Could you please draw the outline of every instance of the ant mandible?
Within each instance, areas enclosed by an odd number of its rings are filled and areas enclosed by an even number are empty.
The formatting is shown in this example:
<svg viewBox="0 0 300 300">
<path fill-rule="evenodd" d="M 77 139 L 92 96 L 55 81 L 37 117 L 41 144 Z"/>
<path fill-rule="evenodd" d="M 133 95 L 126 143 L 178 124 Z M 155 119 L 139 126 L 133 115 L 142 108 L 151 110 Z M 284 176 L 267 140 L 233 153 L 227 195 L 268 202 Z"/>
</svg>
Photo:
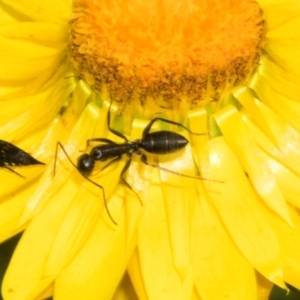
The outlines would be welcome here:
<svg viewBox="0 0 300 300">
<path fill-rule="evenodd" d="M 182 124 L 169 120 L 157 117 L 151 120 L 148 125 L 144 128 L 141 139 L 130 141 L 121 133 L 110 127 L 110 110 L 112 103 L 111 101 L 107 115 L 107 126 L 109 131 L 115 135 L 123 139 L 125 143 L 117 143 L 109 139 L 103 138 L 93 138 L 87 140 L 87 146 L 89 146 L 91 142 L 99 142 L 104 144 L 93 147 L 89 153 L 85 153 L 78 157 L 77 165 L 74 164 L 61 143 L 57 142 L 55 158 L 54 175 L 55 173 L 58 146 L 60 146 L 70 162 L 80 173 L 85 179 L 102 189 L 105 208 L 112 222 L 117 225 L 110 213 L 106 201 L 104 188 L 99 184 L 91 180 L 89 177 L 95 166 L 96 161 L 104 161 L 111 160 L 100 170 L 103 170 L 112 164 L 120 160 L 125 153 L 129 157 L 121 173 L 120 178 L 125 185 L 133 191 L 132 187 L 125 180 L 124 176 L 130 165 L 132 160 L 132 154 L 136 154 L 140 156 L 141 163 L 174 174 L 185 177 L 204 180 L 209 180 L 204 178 L 182 174 L 150 163 L 148 162 L 146 154 L 139 149 L 142 149 L 149 153 L 161 155 L 176 152 L 183 148 L 188 144 L 188 140 L 183 136 L 175 132 L 163 130 L 154 132 L 150 132 L 151 128 L 156 121 L 160 121 L 174 125 L 180 126 L 190 133 L 196 135 L 204 135 L 207 133 L 195 133 Z"/>
</svg>

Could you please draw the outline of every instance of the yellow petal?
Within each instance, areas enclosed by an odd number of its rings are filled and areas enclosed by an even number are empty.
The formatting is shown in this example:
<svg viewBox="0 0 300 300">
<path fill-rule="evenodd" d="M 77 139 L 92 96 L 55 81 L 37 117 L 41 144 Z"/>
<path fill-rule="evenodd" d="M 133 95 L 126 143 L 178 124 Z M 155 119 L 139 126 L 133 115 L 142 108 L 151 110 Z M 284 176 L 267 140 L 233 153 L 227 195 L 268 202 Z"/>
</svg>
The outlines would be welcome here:
<svg viewBox="0 0 300 300">
<path fill-rule="evenodd" d="M 210 161 L 208 166 L 211 177 L 225 182 L 223 184 L 213 183 L 211 182 L 207 184 L 209 188 L 209 195 L 215 208 L 226 227 L 232 237 L 234 242 L 242 253 L 257 270 L 271 281 L 282 287 L 284 287 L 280 248 L 274 232 L 262 211 L 262 205 L 256 195 L 234 154 L 230 149 L 222 137 L 212 139 L 208 144 Z"/>
<path fill-rule="evenodd" d="M 172 298 L 176 294 L 176 290 L 181 290 L 179 296 L 186 297 L 190 296 L 191 280 L 191 270 L 189 254 L 189 248 L 190 242 L 188 236 L 190 228 L 187 220 L 187 216 L 190 212 L 190 206 L 192 202 L 188 199 L 190 188 L 194 183 L 194 179 L 188 179 L 182 183 L 182 178 L 178 175 L 170 175 L 168 172 L 160 171 L 161 178 L 164 183 L 162 183 L 166 198 L 166 202 L 168 207 L 168 217 L 171 223 L 170 229 L 171 237 L 163 237 L 168 231 L 167 227 L 162 229 L 158 236 L 162 236 L 159 240 L 154 242 L 157 246 L 157 251 L 163 251 L 158 255 L 168 255 L 163 261 L 168 261 L 161 276 L 169 276 L 168 283 L 170 286 L 168 290 L 164 292 L 166 297 Z M 133 266 L 130 273 L 132 277 L 138 293 L 142 300 L 146 298 L 146 293 L 149 293 L 149 298 L 153 297 L 157 297 L 163 288 L 163 282 L 156 278 L 160 285 L 153 291 L 155 284 L 151 284 L 151 276 L 157 277 L 157 273 L 153 274 L 155 264 L 159 263 L 156 257 L 155 253 L 149 252 L 148 244 L 152 240 L 146 236 L 148 231 L 151 231 L 150 235 L 158 237 L 152 230 L 157 230 L 156 225 L 151 220 L 151 226 L 142 224 L 150 221 L 151 217 L 147 212 L 150 206 L 151 211 L 155 208 L 156 202 L 163 204 L 162 195 L 158 196 L 157 191 L 150 185 L 151 179 L 158 183 L 158 172 L 156 168 L 144 166 L 141 162 L 134 162 L 130 168 L 127 178 L 132 183 L 132 188 L 139 193 L 142 197 L 146 212 L 144 214 L 140 225 L 138 226 L 140 234 L 139 248 L 143 256 L 137 263 L 137 254 L 132 262 Z M 176 172 L 190 174 L 189 169 L 194 170 L 194 165 L 190 166 L 190 164 L 186 166 L 186 162 L 191 161 L 191 149 L 186 150 L 172 157 L 171 155 L 162 160 L 160 166 Z M 131 138 L 134 139 L 140 138 L 147 122 L 139 120 L 134 120 Z M 149 268 L 151 263 L 151 269 L 143 270 L 143 276 L 148 284 L 148 288 L 145 292 L 146 283 L 141 286 L 141 282 L 136 274 L 140 272 L 140 268 Z M 178 187 L 174 189 L 174 180 L 187 188 L 182 191 L 182 188 Z M 175 286 L 177 282 L 181 284 L 180 277 L 185 282 L 182 287 Z M 171 244 L 166 241 L 160 244 L 163 239 L 171 239 Z M 160 214 L 160 209 L 158 208 L 157 214 Z M 167 249 L 163 246 L 168 243 Z M 166 275 L 169 271 L 173 274 Z M 182 211 L 185 207 L 186 211 Z M 147 229 L 142 227 L 147 226 Z"/>
<path fill-rule="evenodd" d="M 266 160 L 265 160 L 262 152 L 257 145 L 254 138 L 242 120 L 242 115 L 234 107 L 229 105 L 221 111 L 216 113 L 214 116 L 229 146 L 239 159 L 241 163 L 251 180 L 257 193 L 268 206 L 282 217 L 286 222 L 291 223 L 286 203 L 275 177 L 271 171 Z"/>
<path fill-rule="evenodd" d="M 274 142 L 274 138 L 272 134 L 272 132 L 269 128 L 268 124 L 263 116 L 261 112 L 258 108 L 255 103 L 255 100 L 252 94 L 251 95 L 251 90 L 245 87 L 236 91 L 234 95 L 243 106 L 244 107 L 246 111 L 245 113 L 249 116 L 251 116 L 251 119 L 269 138 L 270 140 Z"/>
<path fill-rule="evenodd" d="M 207 153 L 206 144 L 208 140 L 208 134 L 209 133 L 198 136 L 194 135 L 191 135 L 191 139 L 193 144 L 194 154 L 194 158 L 196 162 L 199 169 L 201 175 L 209 180 L 210 179 L 214 179 L 209 177 L 207 173 L 207 169 L 205 167 L 207 156 L 206 158 Z M 206 110 L 202 109 L 201 109 L 193 111 L 190 115 L 189 113 L 189 122 L 190 128 L 192 132 L 199 133 L 203 133 L 207 132 L 207 115 Z M 204 160 L 204 165 L 203 163 Z"/>
<path fill-rule="evenodd" d="M 143 279 L 143 275 L 141 269 L 140 258 L 139 260 L 138 250 L 136 249 L 133 253 L 128 265 L 127 270 L 136 292 L 139 300 L 148 300 L 148 298 L 145 287 Z"/>
<path fill-rule="evenodd" d="M 260 4 L 268 22 L 268 29 L 271 33 L 275 30 L 283 24 L 298 16 L 299 14 L 298 9 L 294 9 L 297 8 L 298 4 L 297 0 L 275 0 L 277 1 L 269 0 L 259 0 L 258 3 Z M 278 35 L 279 38 L 285 37 L 285 35 L 282 36 Z"/>
<path fill-rule="evenodd" d="M 162 170 L 160 171 L 161 185 L 165 203 L 170 236 L 171 246 L 173 255 L 174 265 L 177 270 L 183 279 L 189 271 L 191 267 L 190 247 L 191 243 L 191 239 L 190 234 L 194 217 L 194 199 L 196 199 L 196 185 L 200 179 L 187 178 L 181 175 L 185 175 L 196 176 L 195 172 L 196 168 L 193 157 L 190 145 L 187 145 L 182 151 L 164 156 L 160 158 L 159 166 L 178 174 L 172 174 Z M 180 132 L 181 135 L 188 136 L 184 132 Z"/>
<path fill-rule="evenodd" d="M 157 170 L 153 170 L 152 184 L 147 194 L 148 199 L 144 214 L 138 229 L 138 250 L 145 288 L 149 299 L 190 299 L 193 291 L 193 285 L 192 268 L 188 270 L 184 278 L 181 277 L 174 265 L 173 255 L 170 240 L 166 208 L 164 206 L 163 197 L 160 185 L 157 181 L 158 177 Z"/>
<path fill-rule="evenodd" d="M 28 221 L 32 216 L 38 213 L 47 202 L 68 179 L 72 171 L 74 177 L 80 182 L 84 182 L 84 178 L 76 171 L 60 148 L 56 162 L 53 158 L 53 162 L 57 164 L 55 178 L 54 175 L 54 165 L 50 164 L 42 177 L 40 183 L 35 192 L 29 200 L 28 198 L 28 203 L 24 210 L 20 223 Z M 98 128 L 99 122 L 101 125 L 101 118 L 106 112 L 100 112 L 98 107 L 94 104 L 90 104 L 85 109 L 80 118 L 74 127 L 70 136 L 68 143 L 64 144 L 65 149 L 71 158 L 74 151 L 78 155 L 78 150 L 85 148 L 87 137 L 91 136 L 94 129 Z M 59 134 L 55 132 L 50 145 L 52 149 L 51 153 L 54 159 L 56 145 Z M 61 132 L 64 132 L 65 128 L 60 122 L 57 127 L 61 137 Z M 62 160 L 64 167 L 60 163 Z"/>
<path fill-rule="evenodd" d="M 288 154 L 286 155 L 272 144 L 268 138 L 264 135 L 262 133 L 247 117 L 243 120 L 253 133 L 258 144 L 265 152 L 265 153 L 262 152 L 265 161 L 267 161 L 269 167 L 272 172 L 275 176 L 282 192 L 283 192 L 285 199 L 292 204 L 300 208 L 300 192 L 298 187 L 300 186 L 300 178 L 297 174 L 298 169 L 290 158 Z"/>
<path fill-rule="evenodd" d="M 51 199 L 46 207 L 33 221 L 23 237 L 6 274 L 3 286 L 3 292 L 10 299 L 29 299 L 37 296 L 43 291 L 45 287 L 51 283 L 64 264 L 68 263 L 74 254 L 70 248 L 66 247 L 68 251 L 61 257 L 62 261 L 60 261 L 60 256 L 55 256 L 56 262 L 51 255 L 52 246 L 56 238 L 60 240 L 58 235 L 61 224 L 64 219 L 72 201 L 72 196 L 75 196 L 78 190 L 78 177 L 84 182 L 84 178 L 76 171 L 72 173 L 76 180 L 67 180 L 69 176 L 65 175 L 62 181 L 61 173 L 68 173 L 68 171 L 62 167 L 58 168 L 57 176 L 52 181 L 53 175 L 53 166 L 49 165 L 44 175 L 47 179 L 42 181 L 33 198 L 28 203 L 19 221 L 21 226 L 25 223 L 42 208 L 49 199 Z M 87 106 L 76 125 L 73 133 L 78 135 L 73 136 L 75 146 L 79 143 L 86 139 L 85 133 L 93 129 L 93 125 L 98 126 L 99 109 L 93 104 Z M 83 225 L 83 232 L 81 236 L 79 234 L 79 243 L 76 239 L 71 241 L 75 247 L 80 247 L 80 241 L 84 240 L 90 228 L 88 224 L 78 222 L 78 226 Z M 63 182 L 64 188 L 62 198 L 57 191 Z M 68 224 L 62 227 L 62 231 L 72 234 L 68 229 Z M 86 190 L 82 187 L 78 196 L 82 203 L 82 193 Z M 63 245 L 61 243 L 52 249 L 54 253 Z M 22 265 L 22 272 L 19 273 L 18 266 Z M 50 256 L 50 266 L 46 264 Z M 93 203 L 100 203 L 98 199 Z M 70 212 L 70 217 L 72 220 L 72 212 Z M 65 163 L 67 157 L 63 157 Z M 88 209 L 92 207 L 87 205 Z M 50 185 L 52 189 L 48 189 Z M 55 194 L 55 198 L 51 198 Z M 69 243 L 65 239 L 64 242 Z"/>
<path fill-rule="evenodd" d="M 6 139 L 8 140 L 23 137 L 29 134 L 33 134 L 39 129 L 43 129 L 44 126 L 48 126 L 54 119 L 65 100 L 65 93 L 60 93 L 60 89 L 64 87 L 58 85 L 56 88 L 47 90 L 39 95 L 25 97 L 12 101 L 0 101 L 0 109 L 5 108 L 6 113 L 1 112 L 0 130 L 6 131 Z M 28 109 L 28 104 L 31 107 Z"/>
<path fill-rule="evenodd" d="M 88 187 L 83 187 L 74 195 L 71 194 L 71 189 L 77 190 L 76 185 L 72 185 L 68 190 L 64 185 L 63 192 L 59 192 L 51 201 L 52 210 L 49 210 L 49 204 L 44 208 L 41 214 L 47 227 L 55 228 L 56 224 L 59 223 L 59 227 L 56 231 L 52 230 L 56 237 L 50 237 L 53 245 L 49 252 L 45 266 L 43 276 L 49 277 L 47 276 L 55 275 L 75 256 L 84 243 L 99 219 L 102 204 L 100 201 L 99 197 L 92 197 L 87 195 Z M 72 202 L 66 206 L 58 206 L 60 201 L 67 198 L 72 199 Z M 39 227 L 43 226 L 35 221 L 30 227 L 31 228 L 35 225 Z M 54 214 L 58 207 L 60 208 L 60 212 L 53 217 Z M 46 233 L 43 237 L 43 242 L 46 242 Z M 55 220 L 45 220 L 48 216 Z"/>
<path fill-rule="evenodd" d="M 294 174 L 294 173 L 284 166 L 271 158 L 265 158 L 268 159 L 268 164 L 270 168 L 275 175 L 283 193 L 287 201 L 299 208 L 300 206 L 300 193 L 299 189 L 300 183 L 300 177 Z"/>
<path fill-rule="evenodd" d="M 300 126 L 299 122 L 300 114 L 300 103 L 290 100 L 284 96 L 275 92 L 271 86 L 258 74 L 256 74 L 256 80 L 253 81 L 252 87 L 258 95 L 259 99 L 263 99 L 265 104 L 271 109 L 279 116 L 281 117 L 299 131 L 300 131 Z"/>
<path fill-rule="evenodd" d="M 239 299 L 247 299 L 252 300 L 256 299 L 256 285 L 254 271 L 252 267 L 243 256 L 233 243 L 224 226 L 206 197 L 204 195 L 204 191 L 202 191 L 196 205 L 196 212 L 195 227 L 193 231 L 193 262 L 195 277 L 195 285 L 200 296 L 204 299 L 230 299 L 234 300 Z"/>
<path fill-rule="evenodd" d="M 1 2 L 0 9 L 0 22 L 4 24 L 13 23 L 17 21 L 18 23 L 19 19 L 19 16 L 15 14 L 14 14 L 6 7 L 2 5 L 2 3 Z"/>
<path fill-rule="evenodd" d="M 65 44 L 53 49 L 49 47 L 31 42 L 17 40 L 15 41 L 0 37 L 0 46 L 1 44 L 0 55 L 1 68 L 0 75 L 0 80 L 4 82 L 17 81 L 24 81 L 35 78 L 37 74 L 41 73 L 49 68 L 53 68 L 58 62 L 60 62 L 65 54 L 64 47 L 65 49 Z M 20 49 L 25 49 L 21 52 L 20 56 Z"/>
<path fill-rule="evenodd" d="M 64 187 L 69 196 L 62 201 L 60 198 L 50 202 L 44 209 L 33 221 L 24 234 L 22 238 L 6 273 L 2 288 L 3 293 L 7 299 L 31 299 L 38 296 L 54 279 L 56 274 L 51 273 L 51 276 L 44 276 L 45 266 L 47 262 L 49 254 L 58 232 L 62 221 L 70 205 L 74 191 L 78 191 L 73 181 L 69 181 Z M 60 205 L 57 204 L 58 200 Z"/>
<path fill-rule="evenodd" d="M 46 49 L 50 46 L 57 49 L 62 49 L 63 44 L 65 46 L 68 41 L 68 26 L 65 24 L 59 24 L 40 22 L 15 22 L 13 23 L 9 23 L 4 26 L 0 26 L 0 35 L 8 40 L 19 40 L 17 41 L 23 40 L 34 43 L 43 44 L 48 46 Z M 34 55 L 38 55 L 38 52 Z M 38 49 L 41 50 L 41 48 Z"/>
<path fill-rule="evenodd" d="M 22 189 L 19 193 L 11 195 L 8 200 L 1 202 L 0 207 L 0 212 L 1 216 L 0 221 L 0 242 L 4 241 L 8 239 L 17 233 L 23 230 L 27 223 L 19 224 L 20 217 L 23 211 L 23 210 L 27 203 L 28 198 L 29 198 L 36 188 L 35 184 L 28 186 L 27 184 L 26 189 Z"/>
<path fill-rule="evenodd" d="M 46 288 L 36 299 L 37 300 L 42 300 L 52 297 L 54 288 L 53 284 L 52 284 Z"/>
<path fill-rule="evenodd" d="M 37 0 L 19 1 L 7 0 L 3 0 L 3 3 L 7 5 L 10 8 L 35 20 L 36 21 L 60 23 L 67 23 L 69 20 L 71 12 L 73 2 L 69 0 L 63 1 L 59 1 L 55 0 L 51 1 L 45 1 L 41 2 Z"/>
<path fill-rule="evenodd" d="M 118 284 L 124 273 L 130 257 L 136 244 L 135 235 L 128 235 L 124 221 L 124 216 L 123 214 L 117 227 L 114 231 L 107 226 L 107 220 L 100 219 L 84 245 L 69 266 L 64 269 L 59 275 L 56 280 L 55 287 L 55 299 L 99 299 L 100 295 L 104 299 L 110 299 L 113 295 Z M 124 203 L 124 187 L 119 187 L 109 201 L 110 207 L 112 214 L 123 207 Z M 136 218 L 136 216 L 132 214 L 132 218 Z M 134 201 L 137 202 L 135 197 Z"/>
<path fill-rule="evenodd" d="M 289 283 L 299 289 L 300 289 L 300 285 L 299 281 L 300 275 L 300 267 L 299 263 L 300 257 L 299 247 L 300 239 L 300 224 L 299 211 L 292 207 L 290 207 L 290 212 L 294 225 L 295 225 L 293 229 L 290 227 L 275 215 L 273 214 L 268 214 L 268 218 L 270 219 L 272 225 L 275 230 L 280 246 L 282 253 L 283 262 L 283 266 L 285 281 Z"/>
<path fill-rule="evenodd" d="M 284 37 L 286 39 L 295 38 L 293 39 L 298 39 L 300 38 L 300 34 L 298 30 L 295 29 L 300 27 L 300 18 L 298 13 L 297 15 L 296 12 L 300 13 L 299 12 L 299 7 L 298 9 L 294 9 L 295 13 L 294 18 L 292 14 L 290 12 L 289 16 L 286 16 L 286 20 L 279 25 L 281 26 L 277 26 L 267 31 L 267 38 L 271 39 Z M 279 15 L 283 12 L 278 10 Z M 281 16 L 281 20 L 282 18 L 284 16 Z M 286 12 L 286 9 L 283 10 Z"/>
<path fill-rule="evenodd" d="M 192 296 L 191 300 L 202 300 L 196 291 L 194 291 L 192 295 Z"/>
<path fill-rule="evenodd" d="M 280 150 L 284 156 L 286 161 L 288 160 L 291 167 L 296 165 L 300 163 L 299 149 L 300 147 L 300 135 L 298 131 L 297 131 L 290 125 L 272 111 L 265 105 L 259 101 L 256 101 L 256 104 L 259 109 L 268 123 L 271 131 L 272 131 L 273 135 L 276 139 L 277 144 Z"/>
<path fill-rule="evenodd" d="M 0 204 L 0 213 L 2 217 L 0 219 L 0 240 L 3 240 L 22 230 L 26 224 L 30 219 L 32 215 L 23 219 L 22 217 L 24 209 L 26 210 L 27 205 L 31 206 L 29 201 L 36 191 L 37 187 L 37 180 L 41 174 L 48 166 L 40 166 L 20 167 L 17 169 L 19 173 L 25 176 L 25 178 L 20 178 L 14 174 L 7 173 L 7 171 L 0 169 L 1 181 L 6 182 L 5 189 L 1 189 L 1 196 L 3 199 Z M 54 121 L 51 126 L 39 131 L 32 135 L 30 139 L 25 139 L 17 145 L 26 150 L 41 161 L 45 163 L 49 162 L 49 157 L 53 155 L 53 150 L 55 146 L 58 135 L 63 129 L 58 122 Z M 40 147 L 41 142 L 45 146 Z M 18 193 L 13 192 L 17 189 Z M 31 138 L 35 141 L 32 142 Z"/>
<path fill-rule="evenodd" d="M 286 71 L 284 72 L 280 63 L 275 63 L 269 59 L 262 59 L 262 66 L 259 70 L 259 74 L 262 76 L 261 78 L 268 83 L 273 90 L 275 94 L 283 95 L 285 97 L 290 100 L 298 101 L 298 95 L 300 88 L 298 83 L 300 78 L 291 72 Z M 275 53 L 281 53 L 282 49 L 280 47 L 284 48 L 291 56 L 294 50 L 297 54 L 299 52 L 299 48 L 294 45 L 285 45 L 285 47 L 281 41 L 277 47 L 277 43 L 272 43 L 275 49 Z M 293 50 L 289 49 L 293 47 Z M 269 75 L 272 74 L 272 76 Z"/>
</svg>

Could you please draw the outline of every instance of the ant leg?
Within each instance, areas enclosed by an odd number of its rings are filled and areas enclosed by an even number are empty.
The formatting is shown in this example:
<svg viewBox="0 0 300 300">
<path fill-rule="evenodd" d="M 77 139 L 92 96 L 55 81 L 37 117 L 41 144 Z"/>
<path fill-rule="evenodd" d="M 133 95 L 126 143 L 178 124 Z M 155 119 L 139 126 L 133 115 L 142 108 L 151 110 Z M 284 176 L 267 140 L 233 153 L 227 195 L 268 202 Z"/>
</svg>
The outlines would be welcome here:
<svg viewBox="0 0 300 300">
<path fill-rule="evenodd" d="M 103 187 L 90 179 L 86 176 L 84 174 L 80 173 L 85 179 L 101 189 L 102 191 L 104 204 L 106 211 L 110 218 L 112 222 L 116 225 L 118 225 L 117 224 L 112 217 L 109 211 L 106 200 L 105 196 L 105 192 Z M 63 146 L 60 142 L 57 142 L 55 156 L 54 170 L 54 174 L 55 176 L 56 166 L 57 154 L 58 150 L 58 146 L 60 146 L 66 156 L 72 165 L 77 169 L 77 166 L 74 164 L 69 156 Z"/>
<path fill-rule="evenodd" d="M 152 119 L 149 123 L 145 128 L 143 131 L 143 138 L 145 138 L 147 134 L 149 134 L 150 131 L 152 126 L 156 121 L 160 121 L 174 125 L 175 125 L 179 126 L 183 128 L 190 133 L 196 135 L 205 135 L 208 133 L 197 133 L 193 132 L 188 128 L 182 124 L 180 123 L 169 120 L 162 118 L 157 118 L 159 117 Z"/>
<path fill-rule="evenodd" d="M 101 142 L 109 144 L 114 144 L 116 143 L 110 140 L 111 139 L 101 138 L 91 138 L 93 139 L 88 139 L 86 142 L 86 149 L 83 151 L 80 152 L 87 152 L 87 148 L 89 147 L 91 142 L 93 142 L 98 141 L 96 142 Z"/>
<path fill-rule="evenodd" d="M 117 136 L 123 139 L 127 142 L 128 140 L 123 134 L 117 131 L 112 128 L 111 129 L 110 122 L 110 111 L 113 100 L 112 102 L 111 100 L 110 104 L 107 114 L 107 126 L 110 132 L 111 132 Z"/>
<path fill-rule="evenodd" d="M 99 184 L 93 181 L 86 176 L 82 174 L 81 174 L 83 177 L 91 183 L 98 187 L 102 190 L 103 198 L 105 209 L 108 215 L 112 222 L 116 225 L 118 225 L 115 221 L 110 213 L 110 211 L 109 211 L 105 195 L 104 187 Z"/>
<path fill-rule="evenodd" d="M 54 164 L 54 177 L 56 173 L 57 158 L 58 152 L 58 146 L 60 146 L 60 147 L 63 151 L 66 156 L 72 165 L 77 169 L 77 167 L 73 162 L 67 153 L 63 145 L 58 141 L 56 145 L 55 157 Z"/>
<path fill-rule="evenodd" d="M 121 173 L 120 178 L 125 185 L 138 197 L 141 204 L 143 205 L 143 203 L 140 197 L 134 190 L 131 186 L 126 180 L 124 177 L 124 176 L 128 169 L 131 163 L 132 159 L 131 155 L 130 153 L 128 160 L 125 165 Z"/>
<path fill-rule="evenodd" d="M 14 170 L 6 166 L 1 166 L 4 168 L 10 171 L 23 178 L 25 178 L 25 177 Z"/>
<path fill-rule="evenodd" d="M 225 183 L 222 181 L 214 180 L 201 177 L 197 176 L 188 175 L 176 172 L 165 168 L 157 165 L 152 164 L 148 162 L 147 157 L 146 155 L 139 151 L 134 152 L 140 156 L 140 161 L 146 165 L 156 168 L 165 172 L 166 172 L 180 176 L 188 178 L 196 179 L 200 180 L 209 181 L 220 183 Z"/>
<path fill-rule="evenodd" d="M 109 144 L 116 144 L 115 142 L 109 139 L 103 138 L 91 138 L 93 139 L 88 139 L 86 142 L 87 147 L 91 145 L 89 144 L 92 142 L 101 142 Z"/>
<path fill-rule="evenodd" d="M 118 156 L 112 160 L 101 169 L 101 171 L 102 171 L 112 164 L 118 161 L 122 158 L 122 155 L 120 155 Z"/>
</svg>

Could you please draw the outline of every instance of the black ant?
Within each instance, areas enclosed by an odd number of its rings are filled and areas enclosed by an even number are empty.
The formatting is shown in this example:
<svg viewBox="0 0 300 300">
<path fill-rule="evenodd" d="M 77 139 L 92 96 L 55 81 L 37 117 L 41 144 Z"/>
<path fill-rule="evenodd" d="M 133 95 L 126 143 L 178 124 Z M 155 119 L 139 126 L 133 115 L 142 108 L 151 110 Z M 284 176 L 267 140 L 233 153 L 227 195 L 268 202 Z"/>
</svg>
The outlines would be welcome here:
<svg viewBox="0 0 300 300">
<path fill-rule="evenodd" d="M 209 180 L 204 178 L 177 173 L 177 172 L 149 163 L 145 154 L 139 149 L 142 149 L 149 153 L 162 155 L 176 152 L 183 148 L 188 144 L 188 140 L 183 136 L 175 132 L 163 130 L 154 132 L 150 132 L 152 126 L 156 121 L 160 121 L 174 125 L 180 126 L 190 133 L 196 135 L 205 135 L 206 133 L 201 134 L 193 132 L 183 125 L 176 122 L 157 117 L 150 121 L 148 125 L 143 129 L 142 138 L 134 141 L 130 141 L 121 133 L 111 128 L 110 123 L 110 114 L 111 102 L 107 114 L 107 126 L 110 132 L 124 140 L 124 143 L 117 143 L 109 139 L 103 138 L 93 138 L 87 140 L 87 146 L 89 146 L 91 142 L 99 142 L 105 144 L 93 147 L 90 153 L 85 153 L 78 157 L 77 165 L 74 164 L 61 143 L 57 142 L 55 159 L 54 174 L 55 174 L 56 161 L 58 148 L 60 146 L 71 163 L 81 174 L 85 178 L 92 183 L 102 189 L 105 208 L 112 222 L 117 225 L 117 224 L 112 217 L 107 206 L 104 189 L 101 185 L 88 178 L 93 171 L 96 161 L 104 161 L 111 160 L 100 170 L 103 170 L 112 164 L 120 160 L 125 153 L 129 157 L 121 173 L 120 178 L 126 186 L 133 191 L 132 187 L 127 182 L 124 177 L 125 174 L 131 163 L 133 153 L 139 155 L 141 162 L 146 165 L 151 166 L 164 171 L 185 177 L 204 180 Z"/>
<path fill-rule="evenodd" d="M 32 156 L 23 150 L 12 144 L 3 140 L 0 140 L 0 167 L 2 167 L 16 174 L 21 177 L 25 178 L 25 177 L 14 170 L 8 167 L 9 166 L 24 166 L 40 164 L 40 165 L 44 165 L 45 164 L 41 162 L 32 157 Z"/>
</svg>

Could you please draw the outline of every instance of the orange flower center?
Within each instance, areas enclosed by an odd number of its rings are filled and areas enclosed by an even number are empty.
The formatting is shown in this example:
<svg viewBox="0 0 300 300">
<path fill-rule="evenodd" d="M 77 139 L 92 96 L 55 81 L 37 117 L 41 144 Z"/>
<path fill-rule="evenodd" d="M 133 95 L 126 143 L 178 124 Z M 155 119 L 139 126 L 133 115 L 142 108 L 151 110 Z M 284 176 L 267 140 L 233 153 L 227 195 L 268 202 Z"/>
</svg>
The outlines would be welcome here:
<svg viewBox="0 0 300 300">
<path fill-rule="evenodd" d="M 224 0 L 220 1 L 208 0 L 150 0 L 145 1 L 135 0 L 118 1 L 100 0 L 75 0 L 74 17 L 71 22 L 71 34 L 70 53 L 80 75 L 86 79 L 99 93 L 108 92 L 113 99 L 123 104 L 135 104 L 139 102 L 145 105 L 149 104 L 172 109 L 188 109 L 202 106 L 211 101 L 221 100 L 229 88 L 245 82 L 253 72 L 259 61 L 264 39 L 264 20 L 259 6 L 254 0 Z"/>
</svg>

